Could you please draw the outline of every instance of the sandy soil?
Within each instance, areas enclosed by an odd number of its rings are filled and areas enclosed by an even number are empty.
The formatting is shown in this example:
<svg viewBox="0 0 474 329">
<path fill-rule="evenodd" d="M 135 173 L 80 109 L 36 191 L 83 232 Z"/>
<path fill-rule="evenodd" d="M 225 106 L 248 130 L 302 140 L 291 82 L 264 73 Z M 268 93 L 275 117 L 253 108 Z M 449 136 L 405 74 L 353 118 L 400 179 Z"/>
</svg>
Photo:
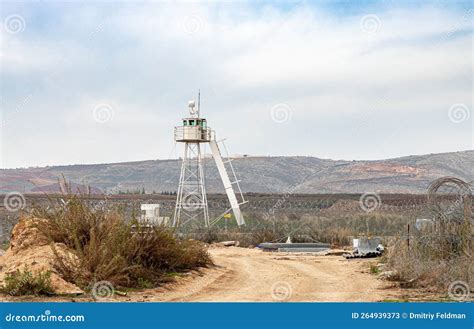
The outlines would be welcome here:
<svg viewBox="0 0 474 329">
<path fill-rule="evenodd" d="M 389 299 L 398 299 L 400 295 L 398 289 L 392 288 L 393 284 L 379 279 L 374 275 L 369 273 L 368 260 L 346 260 L 341 256 L 326 256 L 320 255 L 281 253 L 269 253 L 256 249 L 250 249 L 233 247 L 209 249 L 217 266 L 179 278 L 175 282 L 160 288 L 129 292 L 126 297 L 115 295 L 109 300 L 118 301 L 266 301 L 313 301 L 324 302 L 347 301 L 381 301 Z M 71 301 L 71 297 L 41 298 L 42 301 Z M 74 297 L 73 301 L 89 301 L 90 297 Z M 37 300 L 39 299 L 25 296 L 25 300 Z M 12 299 L 4 296 L 0 299 Z"/>
<path fill-rule="evenodd" d="M 232 247 L 224 248 L 209 249 L 217 267 L 206 270 L 203 276 L 176 284 L 174 288 L 161 294 L 149 296 L 146 300 L 187 301 L 335 301 L 379 301 L 391 298 L 396 298 L 397 292 L 388 288 L 391 284 L 378 279 L 368 271 L 367 260 L 346 260 L 340 256 L 329 256 L 301 255 L 263 252 L 259 250 Z M 131 295 L 133 300 L 139 296 Z"/>
</svg>

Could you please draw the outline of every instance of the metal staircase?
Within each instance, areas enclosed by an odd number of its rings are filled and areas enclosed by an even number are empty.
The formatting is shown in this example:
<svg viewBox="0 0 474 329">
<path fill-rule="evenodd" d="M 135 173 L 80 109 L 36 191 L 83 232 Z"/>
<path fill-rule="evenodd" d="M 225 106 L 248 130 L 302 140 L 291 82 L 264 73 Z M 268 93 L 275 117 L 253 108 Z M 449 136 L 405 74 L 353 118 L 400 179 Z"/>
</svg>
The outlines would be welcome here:
<svg viewBox="0 0 474 329">
<path fill-rule="evenodd" d="M 210 226 L 214 225 L 226 215 L 232 211 L 238 226 L 245 225 L 245 221 L 240 209 L 240 206 L 248 202 L 245 199 L 243 194 L 232 163 L 232 160 L 229 156 L 227 148 L 223 140 L 219 141 L 213 139 L 209 142 L 211 150 L 214 159 L 224 186 L 228 198 L 230 203 L 231 207 L 218 217 L 210 222 Z M 225 161 L 223 158 L 218 143 L 222 144 L 222 147 L 225 152 Z M 232 179 L 230 179 L 226 164 L 229 166 Z M 239 195 L 239 198 L 236 196 Z"/>
</svg>

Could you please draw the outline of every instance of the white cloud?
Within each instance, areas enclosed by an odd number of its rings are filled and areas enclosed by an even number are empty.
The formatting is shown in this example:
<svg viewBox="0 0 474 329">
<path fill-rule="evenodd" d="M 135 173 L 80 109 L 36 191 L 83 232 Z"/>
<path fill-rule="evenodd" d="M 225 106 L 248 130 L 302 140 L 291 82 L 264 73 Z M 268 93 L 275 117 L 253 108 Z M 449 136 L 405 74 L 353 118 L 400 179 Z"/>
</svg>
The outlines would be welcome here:
<svg viewBox="0 0 474 329">
<path fill-rule="evenodd" d="M 355 15 L 342 15 L 330 10 L 307 5 L 284 10 L 268 4 L 256 9 L 250 4 L 155 4 L 74 4 L 62 5 L 40 4 L 36 6 L 9 8 L 27 17 L 25 31 L 15 34 L 2 33 L 4 41 L 0 50 L 2 70 L 2 112 L 7 124 L 3 130 L 3 167 L 52 164 L 126 161 L 150 158 L 167 158 L 173 146 L 172 127 L 185 113 L 187 100 L 195 95 L 199 87 L 203 93 L 203 112 L 221 137 L 229 136 L 232 153 L 267 154 L 295 154 L 342 158 L 383 158 L 407 154 L 468 149 L 473 127 L 467 122 L 454 126 L 444 115 L 453 103 L 464 103 L 472 110 L 472 26 L 468 18 L 473 14 L 458 8 L 442 8 L 432 5 L 404 8 L 362 9 Z M 114 120 L 98 126 L 91 116 L 94 106 L 101 103 L 111 104 L 114 109 Z M 277 103 L 289 104 L 292 112 L 290 121 L 280 124 L 271 121 L 270 110 Z M 381 22 L 377 33 L 365 33 L 360 26 L 361 17 L 375 13 Z M 394 118 L 410 121 L 403 132 L 394 126 Z M 393 134 L 396 147 L 382 147 Z M 432 144 L 433 139 L 440 138 L 440 130 L 444 134 L 442 143 Z M 379 147 L 363 147 L 375 138 Z M 47 150 L 38 151 L 38 143 L 49 146 Z"/>
</svg>

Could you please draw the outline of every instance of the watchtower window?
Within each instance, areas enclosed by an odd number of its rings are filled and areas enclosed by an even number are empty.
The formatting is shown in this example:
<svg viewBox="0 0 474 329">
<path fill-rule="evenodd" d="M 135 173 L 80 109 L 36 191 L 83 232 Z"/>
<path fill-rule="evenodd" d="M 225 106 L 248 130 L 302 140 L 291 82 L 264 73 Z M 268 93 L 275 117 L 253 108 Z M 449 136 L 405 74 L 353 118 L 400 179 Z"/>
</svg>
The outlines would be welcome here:
<svg viewBox="0 0 474 329">
<path fill-rule="evenodd" d="M 189 120 L 189 125 L 191 126 L 195 126 L 195 120 Z"/>
<path fill-rule="evenodd" d="M 206 120 L 202 120 L 201 123 L 201 127 L 206 128 L 207 126 L 207 121 Z"/>
<path fill-rule="evenodd" d="M 183 120 L 183 126 L 187 126 L 187 120 Z"/>
</svg>

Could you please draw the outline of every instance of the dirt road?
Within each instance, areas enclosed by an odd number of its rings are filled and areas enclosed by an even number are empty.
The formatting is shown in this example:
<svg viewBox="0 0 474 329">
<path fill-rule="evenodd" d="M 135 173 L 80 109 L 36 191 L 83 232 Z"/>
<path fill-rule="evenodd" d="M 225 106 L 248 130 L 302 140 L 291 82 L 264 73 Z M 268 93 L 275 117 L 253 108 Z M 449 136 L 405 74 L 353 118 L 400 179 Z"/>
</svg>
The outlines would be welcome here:
<svg viewBox="0 0 474 329">
<path fill-rule="evenodd" d="M 132 302 L 141 301 L 145 302 L 172 301 L 224 301 L 228 302 L 241 301 L 312 301 L 325 302 L 348 301 L 380 301 L 400 298 L 400 291 L 391 287 L 391 283 L 377 279 L 375 275 L 369 273 L 369 261 L 376 262 L 376 260 L 345 260 L 342 256 L 302 255 L 287 253 L 269 253 L 256 249 L 229 247 L 210 248 L 209 251 L 217 266 L 209 268 L 180 277 L 174 282 L 159 288 L 128 292 L 126 296 L 116 294 L 102 301 Z M 92 297 L 88 294 L 75 297 L 58 296 L 52 297 L 38 297 L 26 296 L 22 297 L 0 296 L 0 300 L 23 301 L 93 301 Z"/>
<path fill-rule="evenodd" d="M 146 290 L 146 294 L 136 292 L 128 297 L 133 301 L 285 301 L 380 301 L 396 297 L 395 289 L 389 289 L 390 283 L 379 280 L 374 275 L 369 273 L 367 260 L 346 260 L 340 256 L 323 256 L 268 253 L 255 249 L 230 247 L 228 248 L 212 248 L 210 252 L 217 266 L 211 269 L 204 270 L 201 276 L 191 276 L 187 278 L 182 278 L 165 289 Z"/>
</svg>

